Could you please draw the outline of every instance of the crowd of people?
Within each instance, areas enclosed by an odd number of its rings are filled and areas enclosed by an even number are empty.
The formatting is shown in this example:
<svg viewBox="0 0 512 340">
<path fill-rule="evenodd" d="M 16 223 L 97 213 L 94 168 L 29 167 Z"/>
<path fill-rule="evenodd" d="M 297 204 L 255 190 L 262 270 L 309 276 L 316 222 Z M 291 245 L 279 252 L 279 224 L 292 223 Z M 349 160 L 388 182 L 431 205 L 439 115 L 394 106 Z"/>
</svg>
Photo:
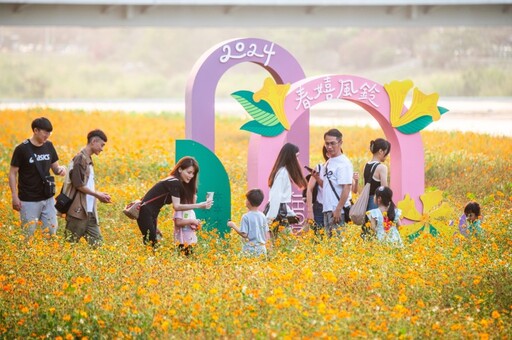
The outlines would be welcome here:
<svg viewBox="0 0 512 340">
<path fill-rule="evenodd" d="M 71 242 L 77 242 L 83 238 L 94 248 L 103 243 L 97 210 L 97 202 L 111 203 L 110 195 L 97 189 L 95 183 L 96 176 L 92 156 L 100 154 L 108 140 L 107 136 L 102 130 L 96 129 L 89 132 L 86 137 L 86 145 L 75 155 L 67 168 L 59 164 L 59 157 L 51 141 L 48 140 L 53 130 L 51 122 L 45 116 L 34 120 L 31 126 L 33 135 L 15 147 L 11 161 L 9 175 L 9 184 L 12 196 L 12 208 L 19 213 L 24 233 L 27 239 L 31 238 L 38 226 L 50 235 L 56 234 L 58 226 L 57 213 L 55 206 L 55 178 L 50 175 L 50 169 L 57 175 L 66 177 L 64 183 L 69 183 L 69 190 L 65 190 L 71 199 L 65 215 L 65 238 Z M 179 231 L 175 235 L 183 252 L 190 253 L 188 246 L 196 241 L 194 232 L 201 222 L 195 218 L 193 209 L 208 209 L 214 204 L 211 200 L 197 203 L 197 175 L 200 167 L 193 157 L 184 157 L 175 166 L 168 176 L 155 184 L 144 196 L 142 200 L 148 204 L 142 204 L 137 222 L 142 235 L 144 244 L 150 244 L 155 247 L 160 232 L 157 227 L 157 219 L 162 207 L 167 204 L 172 204 L 175 211 L 174 220 Z"/>
<path fill-rule="evenodd" d="M 260 208 L 265 198 L 261 189 L 251 189 L 246 194 L 247 213 L 242 216 L 239 228 L 231 219 L 226 225 L 244 239 L 242 253 L 252 256 L 259 256 L 267 253 L 267 249 L 278 236 L 279 228 L 270 226 L 290 225 L 299 222 L 291 206 L 292 186 L 304 191 L 306 203 L 306 217 L 311 221 L 314 232 L 329 237 L 342 235 L 345 231 L 352 202 L 351 194 L 358 192 L 359 175 L 342 149 L 343 135 L 338 129 L 329 129 L 324 135 L 323 157 L 325 162 L 311 168 L 308 177 L 304 176 L 299 160 L 299 148 L 290 142 L 282 146 L 268 178 L 269 194 L 268 202 L 261 213 Z M 56 233 L 58 225 L 55 204 L 55 180 L 50 171 L 59 176 L 65 176 L 69 187 L 66 191 L 70 198 L 70 204 L 65 216 L 66 220 L 65 235 L 68 241 L 77 242 L 84 237 L 93 248 L 103 243 L 97 210 L 97 202 L 111 203 L 111 195 L 96 189 L 93 156 L 101 153 L 108 139 L 105 133 L 98 129 L 90 131 L 86 137 L 86 144 L 74 157 L 67 168 L 59 164 L 59 157 L 49 138 L 53 129 L 51 122 L 42 116 L 32 122 L 32 136 L 16 146 L 12 157 L 9 176 L 13 210 L 19 211 L 24 233 L 28 239 L 33 235 L 38 225 L 52 236 Z M 186 255 L 190 255 L 197 240 L 196 232 L 202 223 L 196 218 L 194 209 L 209 209 L 214 204 L 212 199 L 197 203 L 197 177 L 199 173 L 199 165 L 193 157 L 184 157 L 178 161 L 167 177 L 159 181 L 143 196 L 137 221 L 144 243 L 156 248 L 162 235 L 158 227 L 158 216 L 164 205 L 172 205 L 174 212 L 174 238 L 179 250 Z M 370 141 L 371 160 L 365 164 L 363 171 L 364 184 L 370 183 L 370 193 L 367 205 L 367 216 L 360 235 L 365 239 L 373 239 L 399 246 L 404 246 L 399 233 L 401 213 L 393 201 L 392 192 L 388 185 L 388 168 L 384 163 L 391 150 L 391 144 L 383 138 Z M 475 202 L 469 202 L 464 211 L 464 222 L 459 225 L 460 233 L 466 236 L 482 233 L 480 222 L 480 206 Z"/>
</svg>

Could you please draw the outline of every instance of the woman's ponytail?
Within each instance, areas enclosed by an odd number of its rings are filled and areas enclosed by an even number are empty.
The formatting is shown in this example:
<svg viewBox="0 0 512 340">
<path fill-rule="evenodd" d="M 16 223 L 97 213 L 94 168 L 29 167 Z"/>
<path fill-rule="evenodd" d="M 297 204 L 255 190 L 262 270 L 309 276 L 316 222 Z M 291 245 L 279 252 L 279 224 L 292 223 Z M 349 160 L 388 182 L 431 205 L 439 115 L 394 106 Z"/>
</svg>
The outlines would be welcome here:
<svg viewBox="0 0 512 340">
<path fill-rule="evenodd" d="M 388 211 L 387 210 L 387 215 L 390 221 L 394 221 L 395 219 L 395 209 L 396 207 L 393 201 L 391 200 L 389 204 Z"/>
</svg>

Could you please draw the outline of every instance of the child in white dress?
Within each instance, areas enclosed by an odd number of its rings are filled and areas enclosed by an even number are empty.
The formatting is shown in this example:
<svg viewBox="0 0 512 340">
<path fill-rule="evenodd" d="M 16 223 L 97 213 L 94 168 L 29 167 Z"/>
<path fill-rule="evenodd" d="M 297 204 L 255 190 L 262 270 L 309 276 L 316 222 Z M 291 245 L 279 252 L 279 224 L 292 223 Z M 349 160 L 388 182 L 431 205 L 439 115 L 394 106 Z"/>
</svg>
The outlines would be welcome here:
<svg viewBox="0 0 512 340">
<path fill-rule="evenodd" d="M 200 227 L 201 221 L 197 219 L 194 210 L 190 210 L 180 211 L 175 211 L 174 216 L 174 236 L 175 242 L 180 252 L 187 256 L 191 255 L 193 251 L 193 247 L 197 244 L 197 239 L 196 232 Z"/>
<path fill-rule="evenodd" d="M 397 209 L 392 199 L 392 190 L 388 187 L 380 186 L 375 193 L 375 202 L 378 208 L 367 211 L 367 214 L 371 224 L 371 228 L 374 232 L 378 241 L 390 243 L 396 246 L 400 247 L 404 246 L 398 230 L 400 224 L 401 210 Z"/>
</svg>

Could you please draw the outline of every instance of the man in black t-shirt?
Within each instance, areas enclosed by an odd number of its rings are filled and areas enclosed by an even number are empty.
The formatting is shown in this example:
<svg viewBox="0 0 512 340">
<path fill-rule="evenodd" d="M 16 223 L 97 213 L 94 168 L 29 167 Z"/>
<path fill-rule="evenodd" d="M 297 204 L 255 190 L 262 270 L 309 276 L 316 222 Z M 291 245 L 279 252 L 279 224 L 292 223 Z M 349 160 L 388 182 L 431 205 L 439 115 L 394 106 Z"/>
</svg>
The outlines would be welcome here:
<svg viewBox="0 0 512 340">
<path fill-rule="evenodd" d="M 9 184 L 12 195 L 12 203 L 13 209 L 20 212 L 21 223 L 27 237 L 31 238 L 40 220 L 43 230 L 49 229 L 50 236 L 55 234 L 58 226 L 54 198 L 45 193 L 43 176 L 50 176 L 50 169 L 57 175 L 64 176 L 67 169 L 63 166 L 59 166 L 57 153 L 53 145 L 48 139 L 53 129 L 51 122 L 46 118 L 42 117 L 35 119 L 32 123 L 33 136 L 19 144 L 15 149 L 11 161 L 9 176 Z M 36 164 L 41 165 L 39 170 Z"/>
</svg>

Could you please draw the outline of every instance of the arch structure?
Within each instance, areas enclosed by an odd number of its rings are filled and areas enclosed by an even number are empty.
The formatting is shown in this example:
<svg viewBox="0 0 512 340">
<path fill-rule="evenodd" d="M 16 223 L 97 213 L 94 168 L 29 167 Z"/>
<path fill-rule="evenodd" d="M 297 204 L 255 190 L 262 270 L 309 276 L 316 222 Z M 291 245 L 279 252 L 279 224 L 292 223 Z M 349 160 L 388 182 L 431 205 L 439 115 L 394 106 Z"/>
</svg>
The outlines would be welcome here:
<svg viewBox="0 0 512 340">
<path fill-rule="evenodd" d="M 339 99 L 353 102 L 371 114 L 381 127 L 387 139 L 392 145 L 390 157 L 390 181 L 391 187 L 394 192 L 394 201 L 400 201 L 407 193 L 415 200 L 417 208 L 421 209 L 420 195 L 424 193 L 424 153 L 423 144 L 419 133 L 409 134 L 404 134 L 391 126 L 390 119 L 390 102 L 388 94 L 383 86 L 370 80 L 352 75 L 325 75 L 305 79 L 292 84 L 285 100 L 285 110 L 290 124 L 305 120 L 309 121 L 309 115 L 303 114 L 315 105 L 322 102 Z M 406 112 L 407 108 L 403 106 L 402 113 Z"/>
<path fill-rule="evenodd" d="M 277 84 L 293 83 L 305 78 L 305 73 L 296 59 L 286 50 L 273 42 L 255 38 L 243 38 L 226 41 L 215 46 L 206 52 L 202 56 L 196 63 L 189 77 L 186 92 L 185 109 L 186 129 L 186 138 L 194 140 L 202 144 L 214 152 L 215 146 L 215 93 L 217 85 L 224 73 L 237 64 L 249 62 L 259 65 L 269 72 Z M 247 178 L 249 188 L 261 188 L 268 198 L 268 188 L 267 179 L 281 146 L 288 141 L 297 145 L 301 151 L 299 158 L 302 164 L 307 164 L 309 160 L 309 110 L 307 109 L 302 112 L 303 117 L 288 131 L 284 131 L 281 135 L 271 138 L 251 134 L 249 145 Z"/>
<path fill-rule="evenodd" d="M 380 125 L 386 137 L 392 144 L 390 169 L 392 186 L 395 201 L 401 200 L 406 193 L 415 200 L 417 208 L 421 210 L 420 196 L 424 191 L 424 151 L 420 133 L 405 135 L 390 125 L 390 102 L 388 94 L 383 86 L 370 80 L 352 75 L 328 75 L 306 78 L 304 72 L 296 59 L 285 49 L 270 41 L 253 38 L 243 38 L 226 41 L 211 48 L 197 61 L 190 75 L 186 91 L 186 137 L 203 145 L 211 151 L 215 152 L 215 93 L 217 85 L 221 78 L 231 67 L 244 62 L 250 62 L 259 65 L 269 72 L 277 84 L 292 84 L 285 99 L 285 111 L 291 128 L 274 137 L 266 137 L 256 134 L 251 134 L 249 145 L 247 178 L 249 188 L 261 188 L 268 198 L 268 175 L 282 145 L 287 142 L 298 144 L 300 151 L 299 159 L 302 164 L 309 164 L 309 130 L 310 108 L 319 103 L 330 100 L 345 100 L 353 102 L 371 114 Z M 295 189 L 291 204 L 299 216 L 305 211 L 300 191 Z M 403 106 L 402 113 L 406 112 L 407 108 Z"/>
</svg>

